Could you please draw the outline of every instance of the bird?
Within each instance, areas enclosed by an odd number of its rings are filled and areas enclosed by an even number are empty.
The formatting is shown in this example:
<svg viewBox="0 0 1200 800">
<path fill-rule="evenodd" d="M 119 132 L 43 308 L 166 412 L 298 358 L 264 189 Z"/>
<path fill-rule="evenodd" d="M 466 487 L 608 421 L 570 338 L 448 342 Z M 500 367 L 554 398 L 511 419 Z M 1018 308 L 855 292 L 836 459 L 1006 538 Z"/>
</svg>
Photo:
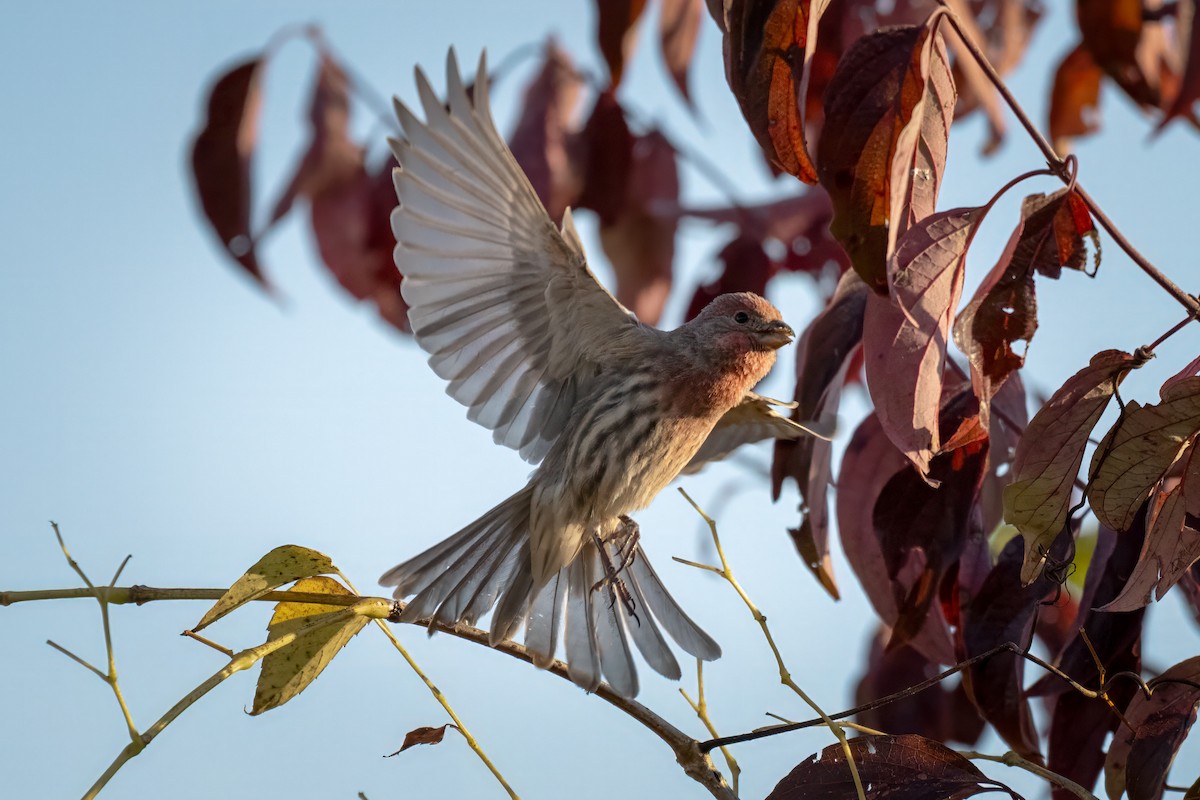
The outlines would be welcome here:
<svg viewBox="0 0 1200 800">
<path fill-rule="evenodd" d="M 719 658 L 721 648 L 674 600 L 645 556 L 629 514 L 645 507 L 675 478 L 748 442 L 771 438 L 796 438 L 814 431 L 774 411 L 791 405 L 752 392 L 795 334 L 772 303 L 753 293 L 719 295 L 690 321 L 669 332 L 641 323 L 591 273 L 569 209 L 556 227 L 496 127 L 490 110 L 486 53 L 480 58 L 473 84 L 467 89 L 452 48 L 446 61 L 446 99 L 440 98 L 419 66 L 415 78 L 424 120 L 397 98 L 393 105 L 404 135 L 388 139 L 397 162 L 392 174 L 398 202 L 390 217 L 412 333 L 451 396 L 468 408 L 468 418 L 493 431 L 493 438 L 537 466 L 525 486 L 458 532 L 388 571 L 380 580 L 399 599 L 409 598 L 400 620 L 449 626 L 473 625 L 491 611 L 490 644 L 513 638 L 524 625 L 524 645 L 536 666 L 553 663 L 561 629 L 569 678 L 590 693 L 604 681 L 619 695 L 633 698 L 639 689 L 633 646 L 656 672 L 675 680 L 682 673 L 666 637 L 697 659 Z"/>
</svg>

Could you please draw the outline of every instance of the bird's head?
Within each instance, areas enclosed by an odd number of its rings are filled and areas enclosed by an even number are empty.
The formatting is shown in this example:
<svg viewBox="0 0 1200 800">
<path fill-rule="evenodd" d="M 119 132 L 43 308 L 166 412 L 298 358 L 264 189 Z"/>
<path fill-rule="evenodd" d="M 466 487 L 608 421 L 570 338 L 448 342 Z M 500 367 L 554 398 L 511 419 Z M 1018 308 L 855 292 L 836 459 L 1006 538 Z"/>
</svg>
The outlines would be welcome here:
<svg viewBox="0 0 1200 800">
<path fill-rule="evenodd" d="M 757 294 L 742 292 L 721 295 L 708 304 L 690 324 L 696 327 L 705 339 L 709 340 L 721 350 L 729 354 L 773 351 L 793 341 L 795 334 L 791 327 L 784 323 L 778 309 L 765 299 Z"/>
</svg>

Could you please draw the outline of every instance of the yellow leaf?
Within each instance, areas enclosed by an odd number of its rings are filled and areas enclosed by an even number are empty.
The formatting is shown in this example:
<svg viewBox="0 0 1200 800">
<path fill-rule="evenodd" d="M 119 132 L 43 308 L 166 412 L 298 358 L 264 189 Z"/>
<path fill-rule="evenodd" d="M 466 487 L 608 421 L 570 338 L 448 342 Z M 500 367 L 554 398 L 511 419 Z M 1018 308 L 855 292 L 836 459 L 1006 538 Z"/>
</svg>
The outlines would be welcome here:
<svg viewBox="0 0 1200 800">
<path fill-rule="evenodd" d="M 287 583 L 300 579 L 337 571 L 329 557 L 316 551 L 296 545 L 286 545 L 275 548 L 265 555 L 231 586 L 192 630 L 199 631 L 239 607 Z"/>
<path fill-rule="evenodd" d="M 303 691 L 324 669 L 337 654 L 369 621 L 369 617 L 359 613 L 354 607 L 326 604 L 281 602 L 277 606 L 268 628 L 268 642 L 288 634 L 303 630 L 292 644 L 270 654 L 264 658 L 251 713 L 255 715 L 282 705 Z M 288 591 L 346 596 L 352 596 L 351 592 L 334 579 L 326 577 L 311 577 L 300 580 Z"/>
</svg>

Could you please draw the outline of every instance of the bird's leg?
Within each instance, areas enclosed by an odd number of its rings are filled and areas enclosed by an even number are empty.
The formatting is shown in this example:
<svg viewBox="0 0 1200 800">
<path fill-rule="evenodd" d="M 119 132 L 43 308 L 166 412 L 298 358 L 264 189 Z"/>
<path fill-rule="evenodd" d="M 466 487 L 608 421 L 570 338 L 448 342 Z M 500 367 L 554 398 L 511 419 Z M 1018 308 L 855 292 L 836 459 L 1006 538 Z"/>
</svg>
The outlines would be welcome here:
<svg viewBox="0 0 1200 800">
<path fill-rule="evenodd" d="M 636 522 L 626 515 L 620 515 L 621 523 L 616 530 L 603 538 L 593 531 L 593 540 L 600 554 L 605 576 L 592 587 L 592 592 L 605 587 L 609 591 L 610 609 L 619 598 L 632 619 L 640 626 L 640 621 L 635 613 L 636 605 L 631 593 L 625 583 L 620 577 L 620 573 L 631 565 L 638 551 L 638 542 L 640 538 L 640 529 Z M 615 567 L 609 551 L 609 544 L 616 542 L 614 550 L 620 561 Z"/>
</svg>

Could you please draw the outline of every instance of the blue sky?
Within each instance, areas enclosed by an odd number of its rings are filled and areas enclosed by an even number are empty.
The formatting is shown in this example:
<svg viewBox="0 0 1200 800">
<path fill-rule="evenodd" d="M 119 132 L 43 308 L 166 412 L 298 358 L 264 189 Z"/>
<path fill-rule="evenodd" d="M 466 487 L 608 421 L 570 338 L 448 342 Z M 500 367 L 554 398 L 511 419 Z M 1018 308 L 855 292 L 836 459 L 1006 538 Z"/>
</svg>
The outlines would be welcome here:
<svg viewBox="0 0 1200 800">
<path fill-rule="evenodd" d="M 410 68 L 420 62 L 436 77 L 452 43 L 467 63 L 485 46 L 495 59 L 552 31 L 581 62 L 597 70 L 591 2 L 565 3 L 57 3 L 9 8 L 0 27 L 0 106 L 6 111 L 0 146 L 0 589 L 32 589 L 76 585 L 54 544 L 47 520 L 58 520 L 77 559 L 100 581 L 132 552 L 123 582 L 185 587 L 226 586 L 268 549 L 290 541 L 328 552 L 364 592 L 387 567 L 451 533 L 524 483 L 529 467 L 464 418 L 414 346 L 345 298 L 314 259 L 300 215 L 270 238 L 263 258 L 285 301 L 270 303 L 226 263 L 196 215 L 186 175 L 186 147 L 213 71 L 261 46 L 286 23 L 317 22 L 340 53 L 381 93 L 415 97 Z M 278 711 L 250 719 L 253 677 L 237 675 L 193 708 L 113 780 L 106 797 L 317 797 L 498 796 L 498 789 L 458 738 L 385 761 L 409 728 L 443 723 L 442 711 L 377 632 L 366 630 L 305 695 Z M 528 797 L 701 796 L 654 737 L 569 684 L 476 646 L 403 628 L 400 634 L 519 792 Z M 95 604 L 60 601 L 0 610 L 0 703 L 5 715 L 0 793 L 16 797 L 80 795 L 126 742 L 114 702 L 102 683 L 43 644 L 48 637 L 98 662 L 103 653 Z M 682 483 L 719 521 L 730 559 L 747 589 L 767 614 L 796 679 L 830 711 L 847 706 L 873 619 L 837 548 L 834 561 L 845 600 L 832 603 L 804 571 L 783 531 L 796 521 L 794 490 L 776 505 L 745 466 L 721 465 Z M 1080 145 L 1081 181 L 1145 254 L 1186 287 L 1195 288 L 1195 136 L 1178 123 L 1157 139 L 1122 97 L 1105 93 L 1103 134 Z M 709 703 L 722 733 L 758 727 L 769 710 L 795 719 L 809 715 L 775 680 L 769 652 L 729 588 L 668 558 L 712 558 L 697 518 L 670 490 L 640 517 L 646 547 L 679 598 L 723 645 L 726 656 L 709 670 Z M 1100 276 L 1039 283 L 1042 323 L 1031 348 L 1027 382 L 1047 394 L 1099 349 L 1144 345 L 1183 316 L 1181 311 L 1106 240 Z M 748 200 L 782 190 L 768 181 L 723 79 L 717 30 L 706 20 L 693 73 L 701 124 L 676 99 L 646 34 L 632 63 L 624 99 L 719 165 Z M 222 664 L 220 656 L 176 635 L 204 613 L 203 603 L 163 604 L 113 610 L 118 665 L 135 720 L 143 728 Z M 257 176 L 273 188 L 299 148 L 312 54 L 293 43 L 270 66 Z M 941 207 L 979 204 L 1013 174 L 1040 166 L 1037 153 L 1016 130 L 995 159 L 977 160 L 984 129 L 976 120 L 955 129 Z M 832 740 L 812 731 L 740 748 L 745 797 L 763 796 L 791 766 Z M 1063 4 L 1056 3 L 1012 86 L 1040 121 L 1053 64 L 1072 45 Z M 1196 630 L 1173 595 L 1152 611 L 1147 660 L 1158 670 L 1198 651 Z M 696 282 L 709 274 L 723 235 L 688 226 L 668 322 L 676 322 Z M 1200 331 L 1179 333 L 1123 392 L 1150 401 L 1160 381 L 1196 355 Z M 991 215 L 971 252 L 969 288 L 991 267 L 1014 223 L 1019 191 Z M 673 684 L 646 671 L 641 700 L 687 731 L 701 732 Z M 262 639 L 266 607 L 243 611 L 213 627 L 212 637 L 237 650 Z M 797 330 L 808 323 L 815 306 L 802 279 L 783 279 L 772 295 Z M 495 105 L 507 131 L 529 63 L 498 87 Z M 720 195 L 690 170 L 683 175 L 687 198 L 718 201 Z M 766 391 L 791 393 L 788 350 Z M 581 221 L 599 273 L 607 277 L 590 219 Z M 759 449 L 746 458 L 763 467 L 769 454 Z M 864 407 L 851 397 L 848 424 Z"/>
</svg>

